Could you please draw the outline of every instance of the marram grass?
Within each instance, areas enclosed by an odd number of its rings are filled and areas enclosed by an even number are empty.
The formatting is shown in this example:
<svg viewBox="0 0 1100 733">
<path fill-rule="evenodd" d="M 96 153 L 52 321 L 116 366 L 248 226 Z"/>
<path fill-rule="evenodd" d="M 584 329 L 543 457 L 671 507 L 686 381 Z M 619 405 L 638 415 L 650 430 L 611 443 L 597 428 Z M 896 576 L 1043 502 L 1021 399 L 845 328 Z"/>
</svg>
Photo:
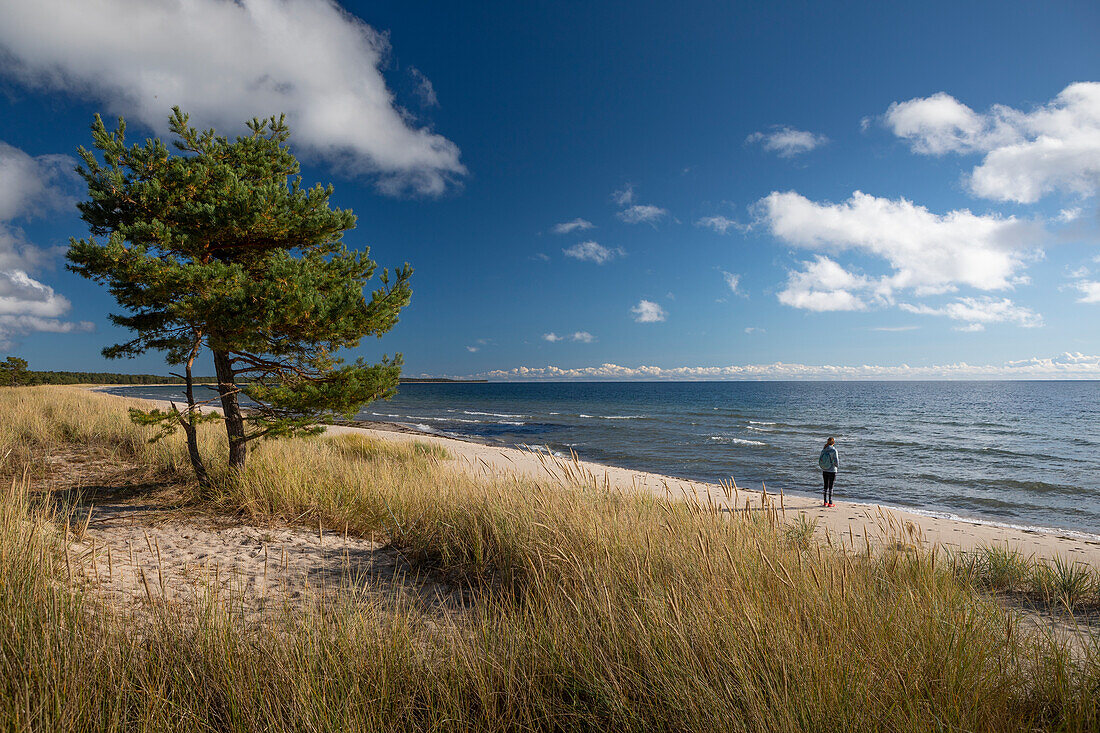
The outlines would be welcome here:
<svg viewBox="0 0 1100 733">
<path fill-rule="evenodd" d="M 43 452 L 97 447 L 169 475 L 187 475 L 178 440 L 148 446 L 118 400 L 69 389 L 0 390 L 0 455 L 12 450 L 2 468 L 16 478 L 0 501 L 0 728 L 15 730 L 616 730 L 853 731 L 874 730 L 1094 730 L 1099 727 L 1100 651 L 1095 644 L 1073 657 L 1044 634 L 1024 634 L 1011 615 L 975 588 L 958 564 L 927 552 L 863 553 L 806 542 L 805 531 L 790 533 L 758 512 L 749 520 L 687 504 L 501 475 L 475 479 L 450 467 L 444 456 L 415 448 L 390 451 L 347 439 L 287 441 L 260 445 L 242 476 L 219 478 L 218 507 L 317 522 L 391 540 L 420 567 L 471 589 L 474 600 L 463 612 L 440 613 L 408 597 L 272 616 L 267 627 L 244 628 L 212 602 L 195 609 L 189 623 L 109 607 L 66 583 L 60 521 L 28 497 L 19 463 Z M 217 433 L 203 435 L 204 451 L 217 451 Z"/>
</svg>

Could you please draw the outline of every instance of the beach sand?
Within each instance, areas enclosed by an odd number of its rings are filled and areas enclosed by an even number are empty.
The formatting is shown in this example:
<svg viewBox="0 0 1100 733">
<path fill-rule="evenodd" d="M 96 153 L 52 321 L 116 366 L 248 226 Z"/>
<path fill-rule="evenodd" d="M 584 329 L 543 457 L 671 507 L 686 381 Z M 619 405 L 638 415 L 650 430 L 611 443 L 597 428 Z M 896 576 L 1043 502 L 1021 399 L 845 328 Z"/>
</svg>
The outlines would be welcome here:
<svg viewBox="0 0 1100 733">
<path fill-rule="evenodd" d="M 1052 559 L 1056 556 L 1100 567 L 1100 540 L 1067 530 L 1007 527 L 996 524 L 927 515 L 904 509 L 843 501 L 845 473 L 838 474 L 834 508 L 823 508 L 815 486 L 807 486 L 805 492 L 783 494 L 768 490 L 767 503 L 782 511 L 779 518 L 792 521 L 801 513 L 818 520 L 819 534 L 829 533 L 835 540 L 861 549 L 868 540 L 874 545 L 890 540 L 918 538 L 927 545 L 954 551 L 968 551 L 990 545 L 1007 545 L 1037 559 Z M 325 433 L 332 435 L 352 433 L 398 443 L 421 441 L 446 447 L 458 467 L 470 473 L 515 473 L 522 476 L 562 478 L 562 470 L 580 473 L 599 487 L 710 503 L 729 511 L 744 511 L 746 501 L 757 511 L 761 505 L 762 486 L 740 487 L 734 493 L 726 487 L 591 462 L 581 459 L 574 463 L 520 448 L 508 448 L 418 432 L 399 425 L 381 424 L 377 427 L 329 426 Z"/>
<path fill-rule="evenodd" d="M 789 522 L 801 512 L 818 520 L 819 532 L 828 530 L 840 541 L 863 547 L 865 534 L 873 544 L 881 543 L 884 524 L 896 523 L 900 535 L 909 535 L 906 526 L 909 522 L 925 544 L 951 550 L 972 550 L 982 546 L 1007 544 L 1024 554 L 1047 559 L 1058 556 L 1100 567 L 1100 541 L 1069 531 L 1006 527 L 951 518 L 930 516 L 898 508 L 843 501 L 844 475 L 841 471 L 834 492 L 835 508 L 822 508 L 820 494 L 811 494 L 815 487 L 807 487 L 807 492 L 787 493 L 782 497 L 775 490 L 767 489 L 768 506 L 784 507 L 783 515 Z M 578 460 L 580 470 L 595 479 L 599 487 L 607 486 L 614 490 L 644 492 L 660 497 L 684 498 L 717 505 L 728 510 L 744 510 L 746 499 L 755 510 L 761 506 L 762 486 L 739 487 L 735 500 L 727 499 L 727 489 L 721 486 Z M 556 462 L 529 450 L 492 446 L 445 437 L 358 427 L 330 426 L 327 434 L 354 432 L 393 442 L 425 441 L 445 447 L 465 470 L 473 472 L 514 472 L 525 476 L 546 477 Z"/>
</svg>

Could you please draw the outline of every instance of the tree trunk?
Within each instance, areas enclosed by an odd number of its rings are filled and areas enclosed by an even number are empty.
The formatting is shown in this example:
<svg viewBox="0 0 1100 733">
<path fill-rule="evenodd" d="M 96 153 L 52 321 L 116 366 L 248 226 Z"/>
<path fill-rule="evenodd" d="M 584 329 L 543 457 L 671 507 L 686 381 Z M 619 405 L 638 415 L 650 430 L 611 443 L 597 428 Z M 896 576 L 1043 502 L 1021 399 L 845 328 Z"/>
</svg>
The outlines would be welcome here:
<svg viewBox="0 0 1100 733">
<path fill-rule="evenodd" d="M 185 432 L 189 457 L 197 479 L 204 490 L 212 490 L 212 483 L 209 475 L 203 463 L 197 442 L 197 429 L 195 424 L 196 414 L 196 407 L 193 390 L 192 366 L 194 357 L 192 351 L 192 357 L 186 364 L 185 378 L 186 382 L 186 394 L 188 405 L 188 412 L 187 419 L 182 425 Z"/>
<path fill-rule="evenodd" d="M 229 445 L 229 466 L 230 470 L 243 468 L 247 453 L 244 419 L 238 401 L 238 390 L 234 380 L 235 376 L 228 352 L 215 350 L 213 354 L 215 367 Z"/>
</svg>

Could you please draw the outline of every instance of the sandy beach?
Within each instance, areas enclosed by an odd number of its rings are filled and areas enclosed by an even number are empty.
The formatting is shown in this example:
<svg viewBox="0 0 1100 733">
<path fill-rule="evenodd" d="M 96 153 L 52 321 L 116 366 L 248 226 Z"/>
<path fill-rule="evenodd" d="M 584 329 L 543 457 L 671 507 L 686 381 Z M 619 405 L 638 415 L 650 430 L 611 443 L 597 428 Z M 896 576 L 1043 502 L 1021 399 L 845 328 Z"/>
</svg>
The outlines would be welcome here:
<svg viewBox="0 0 1100 733">
<path fill-rule="evenodd" d="M 1009 545 L 1027 556 L 1043 559 L 1060 557 L 1100 567 L 1100 540 L 1069 530 L 1001 526 L 982 520 L 971 521 L 933 516 L 898 508 L 843 501 L 845 476 L 842 471 L 838 479 L 835 508 L 823 508 L 818 497 L 807 492 L 781 494 L 767 490 L 767 502 L 781 511 L 781 518 L 791 521 L 801 512 L 818 520 L 819 533 L 826 531 L 845 543 L 861 548 L 866 541 L 881 542 L 884 531 L 893 524 L 900 534 L 919 537 L 926 545 L 954 551 L 967 551 L 994 544 Z M 457 468 L 473 473 L 512 473 L 532 477 L 562 476 L 555 464 L 563 463 L 537 451 L 497 446 L 418 432 L 398 425 L 387 425 L 385 429 L 357 426 L 328 426 L 326 433 L 332 435 L 355 433 L 397 443 L 422 441 L 442 446 L 450 452 Z M 626 492 L 644 492 L 652 495 L 710 503 L 727 510 L 743 510 L 747 501 L 755 508 L 760 507 L 764 486 L 739 486 L 733 493 L 726 487 L 586 461 L 579 455 L 576 468 L 600 487 Z M 147 400 L 166 408 L 168 401 Z"/>
</svg>

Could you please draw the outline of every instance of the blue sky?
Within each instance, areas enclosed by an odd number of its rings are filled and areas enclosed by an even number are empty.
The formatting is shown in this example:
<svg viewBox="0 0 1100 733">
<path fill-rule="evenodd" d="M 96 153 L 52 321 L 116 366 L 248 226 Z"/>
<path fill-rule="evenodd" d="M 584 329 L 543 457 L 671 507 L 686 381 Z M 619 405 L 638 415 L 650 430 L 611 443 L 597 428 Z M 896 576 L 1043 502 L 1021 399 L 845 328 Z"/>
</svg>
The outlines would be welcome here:
<svg viewBox="0 0 1100 733">
<path fill-rule="evenodd" d="M 368 357 L 403 351 L 407 373 L 502 378 L 684 378 L 1020 376 L 1100 376 L 1100 236 L 1096 197 L 1100 184 L 1100 8 L 1094 3 L 770 3 L 746 8 L 729 3 L 343 3 L 308 0 L 71 3 L 44 1 L 0 10 L 0 340 L 38 368 L 166 372 L 160 356 L 107 362 L 99 349 L 125 337 L 106 319 L 114 305 L 108 293 L 62 268 L 66 238 L 86 234 L 72 204 L 81 193 L 68 170 L 94 113 L 127 116 L 132 136 L 162 134 L 171 104 L 184 106 L 197 123 L 235 134 L 245 118 L 287 111 L 306 180 L 335 183 L 335 203 L 356 210 L 360 224 L 346 239 L 387 266 L 409 261 L 415 268 L 413 301 L 395 331 L 355 352 Z"/>
</svg>

